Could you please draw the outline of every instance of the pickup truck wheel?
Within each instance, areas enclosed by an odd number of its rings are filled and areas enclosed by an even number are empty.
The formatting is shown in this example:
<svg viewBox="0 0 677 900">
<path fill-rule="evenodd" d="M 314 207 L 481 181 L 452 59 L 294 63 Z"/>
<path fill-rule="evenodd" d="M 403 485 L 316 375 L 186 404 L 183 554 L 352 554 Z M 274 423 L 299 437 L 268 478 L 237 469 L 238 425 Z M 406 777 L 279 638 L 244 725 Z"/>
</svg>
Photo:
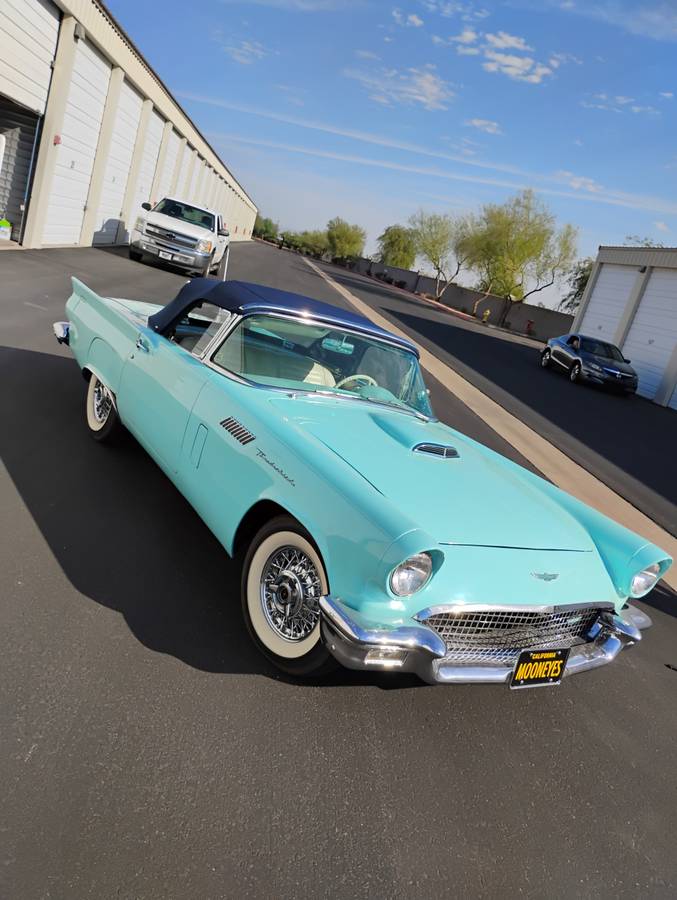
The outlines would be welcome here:
<svg viewBox="0 0 677 900">
<path fill-rule="evenodd" d="M 320 618 L 319 597 L 328 592 L 327 578 L 322 561 L 307 532 L 291 517 L 281 516 L 270 521 L 258 532 L 245 556 L 242 574 L 242 605 L 245 622 L 251 637 L 261 652 L 282 671 L 295 676 L 318 676 L 337 666 L 320 639 Z"/>
<path fill-rule="evenodd" d="M 86 402 L 86 419 L 88 428 L 93 438 L 100 442 L 110 440 L 119 429 L 119 419 L 111 393 L 108 389 L 93 373 L 89 381 Z"/>
<path fill-rule="evenodd" d="M 134 261 L 141 261 L 142 257 L 141 253 L 130 248 L 129 251 L 129 258 Z"/>
</svg>

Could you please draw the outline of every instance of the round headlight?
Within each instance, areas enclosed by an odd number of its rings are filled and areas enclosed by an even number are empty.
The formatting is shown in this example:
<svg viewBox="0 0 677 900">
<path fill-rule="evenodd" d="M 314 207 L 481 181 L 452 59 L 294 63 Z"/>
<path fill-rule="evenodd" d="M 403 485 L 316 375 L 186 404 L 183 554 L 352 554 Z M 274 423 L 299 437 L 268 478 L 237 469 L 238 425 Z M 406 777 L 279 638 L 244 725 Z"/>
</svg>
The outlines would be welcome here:
<svg viewBox="0 0 677 900">
<path fill-rule="evenodd" d="M 640 596 L 646 593 L 654 587 L 660 575 L 660 565 L 656 563 L 642 570 L 633 577 L 631 583 L 631 594 L 635 596 Z"/>
<path fill-rule="evenodd" d="M 408 596 L 420 590 L 428 581 L 432 573 L 432 559 L 428 553 L 419 553 L 406 560 L 394 569 L 390 576 L 390 586 L 393 593 L 398 596 Z"/>
</svg>

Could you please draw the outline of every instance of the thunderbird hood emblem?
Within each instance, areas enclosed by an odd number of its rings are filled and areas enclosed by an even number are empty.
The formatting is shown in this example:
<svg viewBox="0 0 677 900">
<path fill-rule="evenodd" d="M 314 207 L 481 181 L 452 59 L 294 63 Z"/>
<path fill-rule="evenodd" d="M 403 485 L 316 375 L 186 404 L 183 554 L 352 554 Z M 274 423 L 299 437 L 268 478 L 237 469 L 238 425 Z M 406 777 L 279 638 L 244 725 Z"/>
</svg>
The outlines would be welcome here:
<svg viewBox="0 0 677 900">
<path fill-rule="evenodd" d="M 532 577 L 545 581 L 553 581 L 559 577 L 559 573 L 549 573 L 545 572 L 541 573 L 535 572 L 531 572 Z"/>
</svg>

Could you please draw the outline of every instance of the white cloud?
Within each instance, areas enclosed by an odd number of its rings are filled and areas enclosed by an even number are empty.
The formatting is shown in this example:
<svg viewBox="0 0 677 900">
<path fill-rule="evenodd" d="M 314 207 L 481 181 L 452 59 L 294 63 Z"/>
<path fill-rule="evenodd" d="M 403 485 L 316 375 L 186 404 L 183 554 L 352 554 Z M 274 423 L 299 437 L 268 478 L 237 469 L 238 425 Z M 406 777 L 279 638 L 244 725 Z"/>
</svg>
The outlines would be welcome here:
<svg viewBox="0 0 677 900">
<path fill-rule="evenodd" d="M 405 70 L 385 69 L 370 73 L 362 70 L 347 69 L 343 74 L 361 84 L 367 91 L 371 99 L 385 105 L 399 104 L 414 105 L 418 104 L 429 110 L 447 110 L 447 101 L 451 100 L 455 95 L 450 85 L 435 72 L 434 66 L 428 65 L 422 68 L 410 68 Z"/>
<path fill-rule="evenodd" d="M 572 2 L 558 2 L 558 0 L 546 0 L 551 7 L 556 6 L 574 15 L 578 15 L 593 19 L 618 27 L 631 34 L 652 38 L 657 40 L 677 42 L 677 5 L 671 0 L 645 0 L 641 4 L 634 0 L 584 0 L 579 4 Z"/>
<path fill-rule="evenodd" d="M 300 95 L 306 93 L 305 90 L 297 88 L 284 84 L 276 84 L 275 88 L 283 93 L 288 103 L 301 107 L 305 105 L 304 101 Z"/>
<path fill-rule="evenodd" d="M 578 57 L 570 53 L 560 53 L 552 53 L 549 62 L 550 66 L 555 69 L 566 63 L 573 63 L 581 66 L 584 62 Z"/>
<path fill-rule="evenodd" d="M 268 52 L 260 42 L 254 41 L 242 40 L 238 45 L 224 45 L 223 49 L 234 61 L 240 64 L 249 65 L 267 56 Z"/>
<path fill-rule="evenodd" d="M 466 45 L 476 42 L 479 36 L 475 30 L 466 26 L 460 34 L 449 38 L 450 42 Z"/>
<path fill-rule="evenodd" d="M 628 193 L 603 187 L 599 192 L 583 191 L 562 191 L 560 187 L 569 187 L 569 180 L 582 177 L 569 172 L 565 176 L 528 171 L 506 163 L 470 159 L 433 149 L 426 145 L 411 143 L 382 135 L 343 128 L 334 125 L 301 118 L 277 111 L 270 111 L 231 102 L 226 100 L 178 90 L 178 95 L 188 101 L 208 105 L 281 123 L 389 149 L 394 149 L 447 162 L 454 162 L 479 170 L 498 173 L 520 179 L 519 183 L 483 176 L 472 176 L 458 172 L 450 172 L 446 170 L 404 166 L 403 171 L 419 171 L 454 180 L 493 184 L 514 189 L 530 186 L 543 193 L 597 201 L 606 204 L 673 215 L 677 215 L 677 203 L 665 198 Z M 398 164 L 365 159 L 365 165 L 382 165 L 387 168 L 398 168 Z M 677 155 L 664 166 L 677 168 Z M 297 148 L 296 152 L 313 154 L 313 150 Z M 217 135 L 219 139 L 226 140 L 229 136 Z M 233 140 L 248 141 L 234 135 Z M 320 156 L 328 155 L 317 150 Z M 463 138 L 464 143 L 470 139 Z"/>
<path fill-rule="evenodd" d="M 357 57 L 362 59 L 379 61 L 381 58 L 375 53 L 371 51 L 361 50 L 355 50 L 354 52 Z"/>
<path fill-rule="evenodd" d="M 476 47 L 469 46 L 463 45 L 457 45 L 456 50 L 457 54 L 462 55 L 474 56 L 480 54 L 480 49 Z"/>
<path fill-rule="evenodd" d="M 657 221 L 653 223 L 657 230 L 665 233 L 670 231 L 669 227 L 666 222 L 661 221 Z"/>
<path fill-rule="evenodd" d="M 575 190 L 580 190 L 592 193 L 599 193 L 604 189 L 595 180 L 588 177 L 576 175 L 571 172 L 562 170 L 555 173 L 557 177 L 559 177 L 566 181 L 567 184 Z"/>
<path fill-rule="evenodd" d="M 674 98 L 674 94 L 673 92 L 669 92 L 665 91 L 667 92 L 660 92 L 659 95 L 660 96 L 665 99 L 672 99 Z"/>
<path fill-rule="evenodd" d="M 498 49 L 512 49 L 520 51 L 530 51 L 534 49 L 526 43 L 524 38 L 507 33 L 502 30 L 494 34 L 490 33 L 486 34 L 486 39 L 491 47 Z"/>
<path fill-rule="evenodd" d="M 552 74 L 552 69 L 540 63 L 536 63 L 532 58 L 501 53 L 489 49 L 484 52 L 487 61 L 483 63 L 483 68 L 489 72 L 497 72 L 507 75 L 510 79 L 536 84 L 540 83 L 544 77 Z"/>
<path fill-rule="evenodd" d="M 396 8 L 392 10 L 392 16 L 398 26 L 405 27 L 419 27 L 423 26 L 424 22 L 416 13 L 405 15 L 400 9 Z"/>
<path fill-rule="evenodd" d="M 478 7 L 475 3 L 469 2 L 447 2 L 447 0 L 421 0 L 421 2 L 428 12 L 441 15 L 446 18 L 459 18 L 463 21 L 469 22 L 482 20 L 490 16 L 490 12 L 486 8 Z"/>
<path fill-rule="evenodd" d="M 579 138 L 575 138 L 573 142 L 575 146 L 582 147 L 584 146 L 584 142 Z"/>
<path fill-rule="evenodd" d="M 512 190 L 522 190 L 530 186 L 545 194 L 597 202 L 614 206 L 677 214 L 677 203 L 661 198 L 633 194 L 601 188 L 597 191 L 585 187 L 585 181 L 596 184 L 589 179 L 582 179 L 583 190 L 565 190 L 544 186 L 538 182 L 548 176 L 533 176 L 526 182 L 517 182 L 422 166 L 410 165 L 337 152 L 320 150 L 316 148 L 285 144 L 272 141 L 262 140 L 235 134 L 209 136 L 213 142 L 239 143 L 291 153 L 295 153 L 392 171 L 403 172 L 462 182 L 502 187 Z M 559 182 L 564 187 L 570 186 L 566 180 L 560 177 Z M 550 177 L 549 182 L 558 180 Z M 566 174 L 575 179 L 570 172 Z"/>
<path fill-rule="evenodd" d="M 500 126 L 496 121 L 479 118 L 473 118 L 464 122 L 465 125 L 469 127 L 473 127 L 488 134 L 499 135 L 503 133 Z"/>
<path fill-rule="evenodd" d="M 661 115 L 660 111 L 654 107 L 649 105 L 632 105 L 630 108 L 634 114 L 638 114 Z"/>
<path fill-rule="evenodd" d="M 616 103 L 622 106 L 630 104 L 635 102 L 635 98 L 625 96 L 621 95 L 618 95 L 614 98 Z"/>
</svg>

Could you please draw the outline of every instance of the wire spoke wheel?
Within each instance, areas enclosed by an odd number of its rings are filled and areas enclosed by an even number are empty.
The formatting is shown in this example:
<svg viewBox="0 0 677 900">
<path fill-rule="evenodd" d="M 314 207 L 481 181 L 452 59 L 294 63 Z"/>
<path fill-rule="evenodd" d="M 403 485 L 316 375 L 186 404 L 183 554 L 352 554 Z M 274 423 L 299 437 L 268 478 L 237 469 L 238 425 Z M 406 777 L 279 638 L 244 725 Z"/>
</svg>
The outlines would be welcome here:
<svg viewBox="0 0 677 900">
<path fill-rule="evenodd" d="M 242 572 L 242 607 L 246 626 L 256 646 L 275 665 L 284 672 L 299 677 L 316 676 L 330 671 L 336 665 L 321 637 L 320 598 L 330 592 L 323 560 L 309 533 L 293 518 L 282 514 L 264 524 L 251 542 L 244 556 Z"/>
<path fill-rule="evenodd" d="M 270 556 L 264 568 L 261 579 L 260 592 L 262 607 L 267 620 L 273 630 L 285 640 L 293 642 L 303 640 L 311 634 L 317 625 L 320 616 L 319 599 L 322 592 L 319 575 L 315 566 L 310 558 L 297 548 L 288 545 Z"/>
</svg>

